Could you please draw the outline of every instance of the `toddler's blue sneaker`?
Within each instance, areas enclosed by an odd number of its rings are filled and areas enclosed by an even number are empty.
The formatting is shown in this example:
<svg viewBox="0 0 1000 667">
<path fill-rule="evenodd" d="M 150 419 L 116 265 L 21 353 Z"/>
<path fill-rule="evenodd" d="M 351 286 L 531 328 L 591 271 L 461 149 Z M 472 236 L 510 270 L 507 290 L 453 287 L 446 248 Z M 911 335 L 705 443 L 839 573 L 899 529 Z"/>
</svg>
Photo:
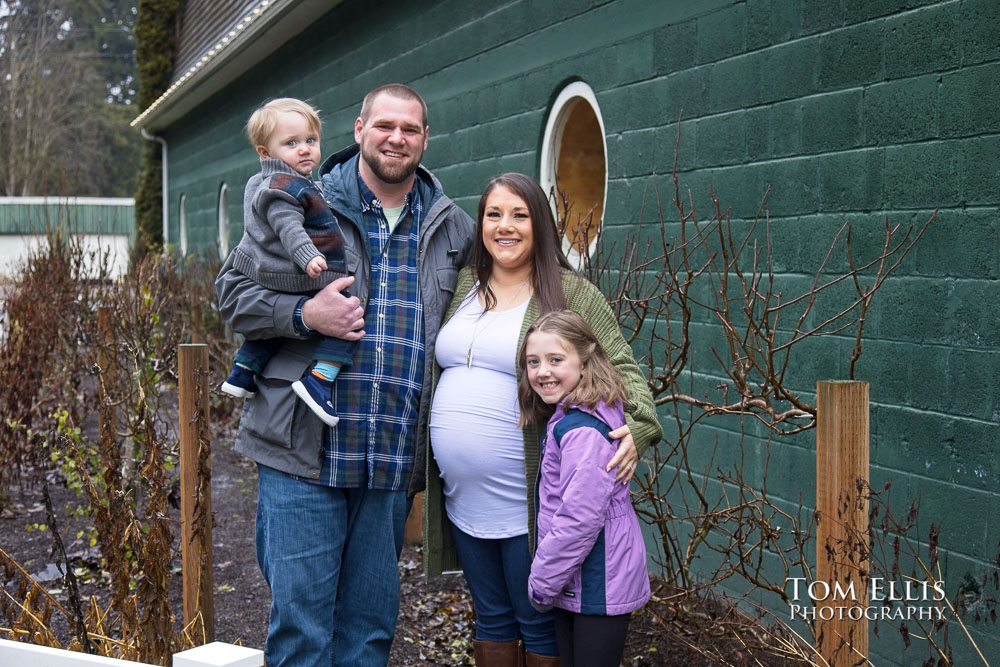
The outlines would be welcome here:
<svg viewBox="0 0 1000 667">
<path fill-rule="evenodd" d="M 326 425 L 332 427 L 338 424 L 339 418 L 335 413 L 331 400 L 332 388 L 333 383 L 319 378 L 309 370 L 303 378 L 292 383 L 292 389 L 296 394 Z"/>
<path fill-rule="evenodd" d="M 220 390 L 225 393 L 240 398 L 246 398 L 254 396 L 257 392 L 258 388 L 255 382 L 255 376 L 254 372 L 250 370 L 234 364 L 232 372 L 226 380 L 221 384 Z"/>
</svg>

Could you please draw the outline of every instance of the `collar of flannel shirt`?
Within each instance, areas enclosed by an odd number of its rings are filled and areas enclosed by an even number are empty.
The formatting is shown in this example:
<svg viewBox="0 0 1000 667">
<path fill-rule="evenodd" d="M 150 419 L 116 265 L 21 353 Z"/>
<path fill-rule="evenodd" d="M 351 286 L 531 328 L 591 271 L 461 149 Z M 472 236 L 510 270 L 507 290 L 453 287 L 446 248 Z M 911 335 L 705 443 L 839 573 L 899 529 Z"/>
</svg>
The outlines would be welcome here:
<svg viewBox="0 0 1000 667">
<path fill-rule="evenodd" d="M 381 202 L 365 183 L 358 171 L 357 176 L 358 185 L 362 200 L 361 212 L 363 214 L 375 211 L 380 215 L 384 217 L 383 207 Z M 402 215 L 405 215 L 408 211 L 412 213 L 415 219 L 419 221 L 421 210 L 421 205 L 419 193 L 417 186 L 417 179 L 414 179 L 414 183 L 411 191 L 407 193 L 404 199 L 404 207 Z"/>
</svg>

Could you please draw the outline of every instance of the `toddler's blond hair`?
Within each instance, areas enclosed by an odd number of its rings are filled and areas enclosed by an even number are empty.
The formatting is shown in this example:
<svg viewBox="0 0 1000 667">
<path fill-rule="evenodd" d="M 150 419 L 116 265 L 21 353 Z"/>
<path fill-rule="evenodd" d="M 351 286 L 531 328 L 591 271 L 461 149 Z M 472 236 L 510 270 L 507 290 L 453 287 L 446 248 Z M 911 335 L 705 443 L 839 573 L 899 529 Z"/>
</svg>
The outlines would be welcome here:
<svg viewBox="0 0 1000 667">
<path fill-rule="evenodd" d="M 276 98 L 266 102 L 254 111 L 247 122 L 246 131 L 251 143 L 254 147 L 266 145 L 277 125 L 279 113 L 291 112 L 300 114 L 305 118 L 310 127 L 317 135 L 321 134 L 322 126 L 317 110 L 306 102 L 295 98 Z"/>
</svg>

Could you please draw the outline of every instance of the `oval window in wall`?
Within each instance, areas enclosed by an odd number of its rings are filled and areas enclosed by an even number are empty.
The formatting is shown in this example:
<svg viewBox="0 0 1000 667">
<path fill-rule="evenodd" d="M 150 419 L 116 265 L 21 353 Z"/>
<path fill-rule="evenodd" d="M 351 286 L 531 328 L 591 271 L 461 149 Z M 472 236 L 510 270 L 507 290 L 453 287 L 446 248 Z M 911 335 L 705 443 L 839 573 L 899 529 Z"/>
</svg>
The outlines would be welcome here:
<svg viewBox="0 0 1000 667">
<path fill-rule="evenodd" d="M 182 194 L 180 198 L 179 209 L 179 250 L 182 257 L 187 255 L 188 245 L 188 237 L 186 205 L 186 195 Z"/>
<path fill-rule="evenodd" d="M 219 255 L 221 259 L 225 259 L 229 253 L 229 225 L 228 202 L 228 190 L 227 185 L 223 183 L 220 189 L 218 204 L 218 213 Z"/>
<path fill-rule="evenodd" d="M 607 153 L 603 121 L 596 98 L 590 86 L 577 80 L 563 88 L 552 105 L 545 128 L 541 153 L 540 180 L 543 190 L 554 199 L 556 217 L 563 227 L 563 247 L 572 264 L 581 265 L 584 256 L 593 252 L 603 219 L 607 188 Z"/>
</svg>

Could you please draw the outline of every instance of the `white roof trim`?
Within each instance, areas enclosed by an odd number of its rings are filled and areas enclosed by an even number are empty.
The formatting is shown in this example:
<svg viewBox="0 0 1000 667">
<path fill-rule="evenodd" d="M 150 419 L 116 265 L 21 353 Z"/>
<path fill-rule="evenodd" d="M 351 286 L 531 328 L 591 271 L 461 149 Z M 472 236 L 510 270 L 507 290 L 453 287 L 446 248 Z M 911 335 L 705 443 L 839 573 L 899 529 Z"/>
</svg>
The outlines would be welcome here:
<svg viewBox="0 0 1000 667">
<path fill-rule="evenodd" d="M 156 131 L 163 129 L 184 116 L 196 106 L 268 56 L 283 44 L 306 28 L 317 18 L 331 10 L 343 0 L 261 0 L 258 4 L 240 16 L 197 61 L 176 79 L 160 97 L 131 122 L 131 126 Z"/>
</svg>

